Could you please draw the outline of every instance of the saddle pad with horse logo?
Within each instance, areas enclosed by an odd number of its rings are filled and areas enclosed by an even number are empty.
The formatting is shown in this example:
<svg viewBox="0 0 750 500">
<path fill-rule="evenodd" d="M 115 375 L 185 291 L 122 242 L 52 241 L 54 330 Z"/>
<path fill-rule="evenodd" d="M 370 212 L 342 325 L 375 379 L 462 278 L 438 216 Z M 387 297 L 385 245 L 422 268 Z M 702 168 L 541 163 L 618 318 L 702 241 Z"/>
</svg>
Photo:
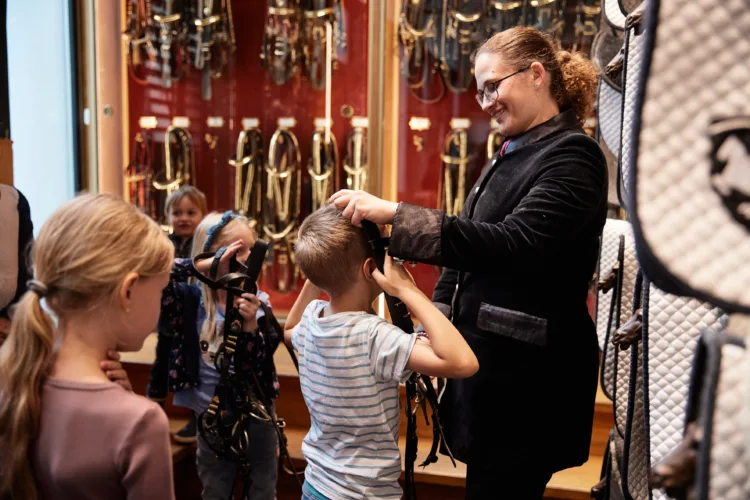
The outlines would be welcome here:
<svg viewBox="0 0 750 500">
<path fill-rule="evenodd" d="M 647 361 L 645 377 L 648 387 L 646 394 L 646 421 L 648 433 L 648 461 L 653 464 L 661 460 L 677 446 L 683 435 L 685 411 L 691 367 L 700 333 L 707 328 L 720 329 L 727 318 L 720 309 L 696 299 L 667 294 L 651 283 L 648 303 L 644 303 L 643 315 L 644 327 L 648 329 L 644 336 L 644 356 Z M 662 490 L 654 489 L 652 495 L 655 500 L 664 500 L 668 498 Z"/>
<path fill-rule="evenodd" d="M 750 5 L 749 0 L 649 0 L 645 12 L 643 67 L 635 109 L 636 138 L 629 164 L 622 166 L 631 172 L 628 205 L 636 233 L 638 253 L 644 272 L 664 291 L 678 295 L 686 295 L 709 301 L 729 311 L 750 312 L 750 163 Z"/>
<path fill-rule="evenodd" d="M 603 232 L 598 268 L 599 284 L 597 292 L 596 322 L 600 348 L 602 352 L 601 382 L 602 390 L 609 399 L 614 399 L 615 346 L 610 343 L 610 334 L 630 317 L 632 305 L 632 292 L 638 268 L 635 250 L 632 228 L 629 222 L 615 219 L 607 219 Z"/>
</svg>

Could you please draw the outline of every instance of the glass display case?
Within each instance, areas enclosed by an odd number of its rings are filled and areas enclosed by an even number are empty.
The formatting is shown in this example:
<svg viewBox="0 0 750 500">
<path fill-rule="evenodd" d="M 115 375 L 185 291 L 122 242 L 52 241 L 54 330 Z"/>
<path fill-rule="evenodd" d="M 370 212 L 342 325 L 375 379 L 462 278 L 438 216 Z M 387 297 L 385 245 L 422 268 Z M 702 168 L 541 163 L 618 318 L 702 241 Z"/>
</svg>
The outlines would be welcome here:
<svg viewBox="0 0 750 500">
<path fill-rule="evenodd" d="M 274 308 L 283 315 L 292 305 L 303 278 L 294 266 L 294 237 L 301 221 L 338 188 L 365 189 L 384 197 L 459 213 L 467 193 L 486 162 L 503 140 L 476 101 L 472 54 L 479 44 L 497 31 L 521 24 L 537 26 L 558 39 L 564 47 L 589 52 L 599 24 L 599 0 L 418 0 L 386 2 L 352 0 L 123 0 L 124 48 L 125 135 L 129 138 L 124 160 L 124 195 L 165 226 L 164 198 L 182 184 L 193 184 L 206 194 L 209 210 L 236 210 L 255 220 L 258 235 L 272 243 L 259 287 L 269 292 Z M 440 269 L 420 265 L 412 270 L 423 292 L 431 294 Z"/>
<path fill-rule="evenodd" d="M 131 141 L 125 165 L 125 196 L 166 226 L 164 198 L 184 184 L 192 184 L 205 193 L 209 210 L 236 210 L 255 220 L 257 233 L 271 244 L 260 287 L 271 295 L 271 302 L 280 312 L 291 308 L 302 278 L 294 265 L 293 245 L 299 223 L 339 188 L 368 189 L 372 176 L 368 162 L 368 30 L 371 5 L 361 0 L 264 1 L 196 0 L 125 0 L 128 130 Z"/>
</svg>

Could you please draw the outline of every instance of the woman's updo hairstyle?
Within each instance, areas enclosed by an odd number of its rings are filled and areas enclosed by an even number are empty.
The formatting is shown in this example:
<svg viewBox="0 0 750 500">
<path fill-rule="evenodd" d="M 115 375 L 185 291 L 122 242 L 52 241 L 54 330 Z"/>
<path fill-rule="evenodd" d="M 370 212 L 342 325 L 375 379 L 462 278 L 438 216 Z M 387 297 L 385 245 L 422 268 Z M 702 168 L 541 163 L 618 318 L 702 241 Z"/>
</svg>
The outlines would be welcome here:
<svg viewBox="0 0 750 500">
<path fill-rule="evenodd" d="M 597 72 L 592 62 L 584 54 L 559 50 L 557 41 L 533 27 L 516 27 L 495 34 L 477 49 L 476 55 L 483 53 L 492 53 L 500 55 L 505 63 L 519 70 L 537 61 L 551 74 L 550 91 L 561 110 L 571 107 L 582 124 L 593 108 L 598 78 Z"/>
</svg>

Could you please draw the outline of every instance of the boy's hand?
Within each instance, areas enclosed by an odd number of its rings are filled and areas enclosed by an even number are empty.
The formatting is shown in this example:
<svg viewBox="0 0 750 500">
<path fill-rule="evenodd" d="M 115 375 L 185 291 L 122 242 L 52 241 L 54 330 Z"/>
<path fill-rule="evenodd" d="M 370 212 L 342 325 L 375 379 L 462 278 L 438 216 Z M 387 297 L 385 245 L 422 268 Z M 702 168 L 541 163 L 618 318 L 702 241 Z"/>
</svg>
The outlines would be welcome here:
<svg viewBox="0 0 750 500">
<path fill-rule="evenodd" d="M 116 383 L 132 393 L 133 389 L 127 373 L 124 369 L 120 361 L 120 354 L 116 351 L 110 349 L 107 353 L 108 359 L 100 363 L 100 367 L 111 381 Z"/>
<path fill-rule="evenodd" d="M 372 275 L 380 287 L 389 295 L 396 297 L 405 290 L 416 288 L 413 278 L 407 270 L 401 265 L 394 263 L 391 255 L 386 255 L 384 266 L 384 274 L 375 268 Z"/>
<path fill-rule="evenodd" d="M 238 310 L 243 319 L 243 332 L 249 333 L 254 331 L 258 328 L 258 324 L 256 316 L 257 312 L 260 307 L 260 301 L 254 294 L 245 293 L 239 298 L 237 298 L 235 303 Z"/>
</svg>

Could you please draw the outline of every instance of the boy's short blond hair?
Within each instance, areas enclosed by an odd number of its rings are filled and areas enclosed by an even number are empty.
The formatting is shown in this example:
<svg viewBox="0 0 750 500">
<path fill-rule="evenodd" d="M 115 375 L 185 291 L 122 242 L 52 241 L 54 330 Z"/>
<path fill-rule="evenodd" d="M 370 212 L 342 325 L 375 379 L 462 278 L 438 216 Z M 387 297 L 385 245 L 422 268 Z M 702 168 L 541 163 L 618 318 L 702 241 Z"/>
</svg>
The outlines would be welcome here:
<svg viewBox="0 0 750 500">
<path fill-rule="evenodd" d="M 207 204 L 205 194 L 195 187 L 190 185 L 184 185 L 169 195 L 166 200 L 165 203 L 164 213 L 166 217 L 170 216 L 172 208 L 180 202 L 183 198 L 187 198 L 192 202 L 200 209 L 203 216 L 207 215 Z"/>
<path fill-rule="evenodd" d="M 300 269 L 311 282 L 333 297 L 344 293 L 355 283 L 362 264 L 370 255 L 369 246 L 362 228 L 354 226 L 349 219 L 342 216 L 342 211 L 331 204 L 322 207 L 307 217 L 303 222 L 299 230 L 295 248 L 296 263 Z"/>
</svg>

